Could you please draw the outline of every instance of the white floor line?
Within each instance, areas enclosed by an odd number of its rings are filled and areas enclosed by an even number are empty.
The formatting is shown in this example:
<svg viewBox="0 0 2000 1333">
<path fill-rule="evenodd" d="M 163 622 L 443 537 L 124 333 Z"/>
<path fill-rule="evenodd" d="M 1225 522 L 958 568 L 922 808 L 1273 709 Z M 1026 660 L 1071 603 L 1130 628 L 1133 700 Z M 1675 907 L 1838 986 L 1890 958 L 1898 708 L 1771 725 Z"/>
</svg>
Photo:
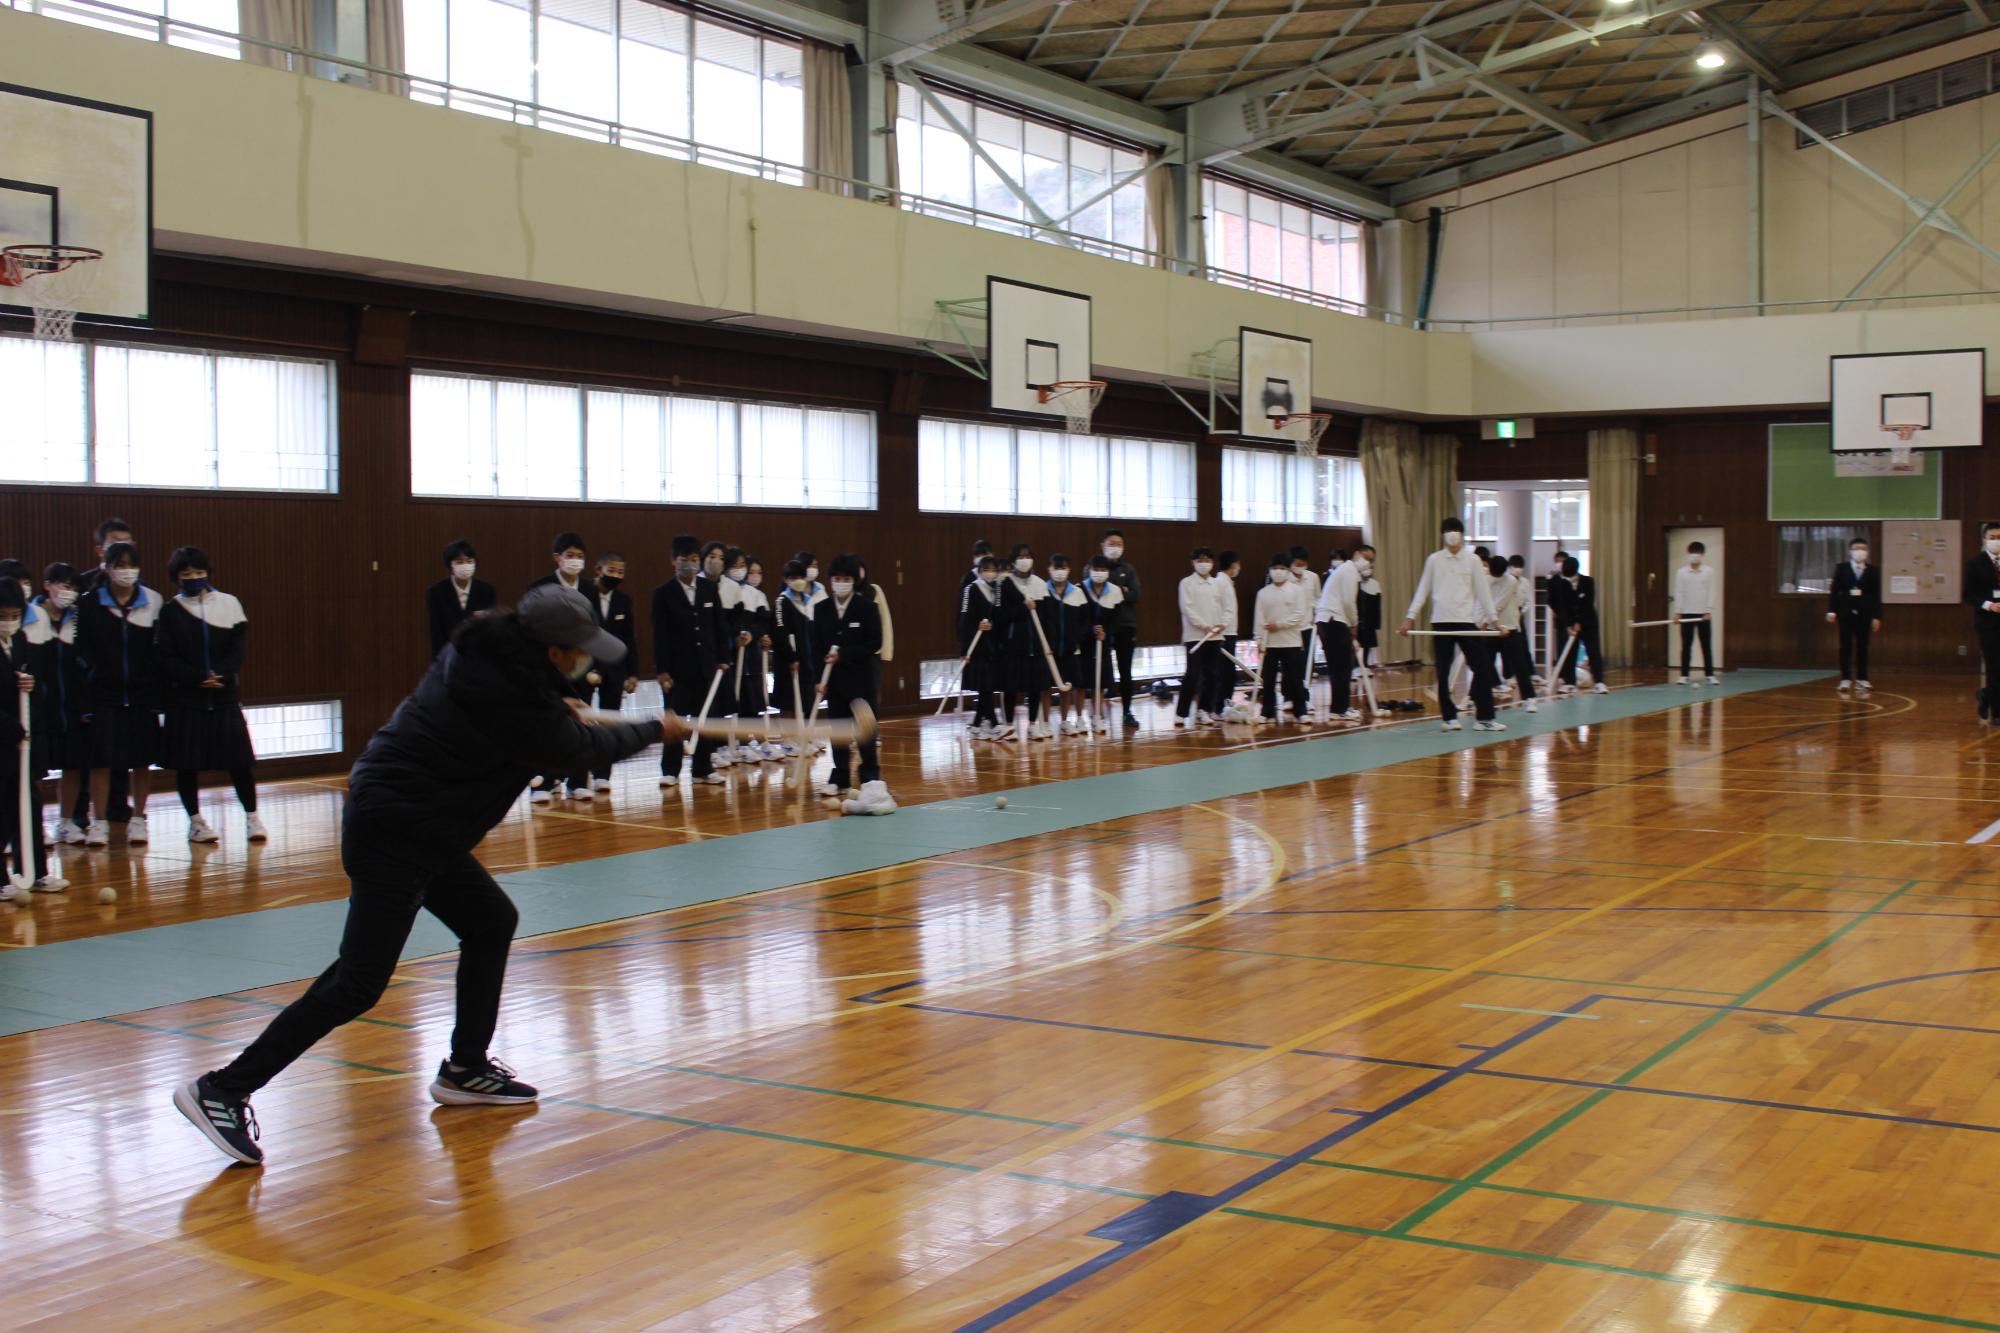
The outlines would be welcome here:
<svg viewBox="0 0 2000 1333">
<path fill-rule="evenodd" d="M 1980 845 L 1986 843 L 2000 833 L 2000 820 L 1996 820 L 1965 841 L 1969 845 Z"/>
<path fill-rule="evenodd" d="M 1570 1012 L 1469 1003 L 1462 1003 L 1461 1007 L 1470 1009 L 1596 1021 L 1602 1018 L 1600 1014 Z"/>
</svg>

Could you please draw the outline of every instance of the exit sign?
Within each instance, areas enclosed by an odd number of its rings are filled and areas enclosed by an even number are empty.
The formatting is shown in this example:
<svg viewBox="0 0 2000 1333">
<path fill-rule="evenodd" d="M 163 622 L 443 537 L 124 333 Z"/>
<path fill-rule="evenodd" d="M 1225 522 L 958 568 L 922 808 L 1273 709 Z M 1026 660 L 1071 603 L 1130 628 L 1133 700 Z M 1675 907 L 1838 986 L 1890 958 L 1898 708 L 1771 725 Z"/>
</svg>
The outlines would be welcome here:
<svg viewBox="0 0 2000 1333">
<path fill-rule="evenodd" d="M 1481 421 L 1481 439 L 1486 440 L 1504 440 L 1511 441 L 1535 438 L 1535 422 L 1533 418 L 1488 418 Z"/>
<path fill-rule="evenodd" d="M 1510 419 L 1502 419 L 1495 422 L 1496 438 L 1505 439 L 1517 439 L 1517 421 Z"/>
</svg>

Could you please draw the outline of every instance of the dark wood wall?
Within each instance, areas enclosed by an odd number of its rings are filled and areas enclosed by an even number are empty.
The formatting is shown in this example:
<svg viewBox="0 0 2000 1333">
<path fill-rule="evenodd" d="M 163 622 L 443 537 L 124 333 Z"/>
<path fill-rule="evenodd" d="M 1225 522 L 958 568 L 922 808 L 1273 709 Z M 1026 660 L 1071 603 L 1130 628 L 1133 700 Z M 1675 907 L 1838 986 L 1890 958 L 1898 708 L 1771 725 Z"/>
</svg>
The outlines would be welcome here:
<svg viewBox="0 0 2000 1333">
<path fill-rule="evenodd" d="M 156 328 L 120 340 L 328 357 L 337 363 L 341 489 L 334 495 L 241 494 L 106 487 L 0 486 L 0 547 L 38 569 L 53 559 L 88 562 L 96 522 L 114 514 L 132 523 L 155 586 L 174 545 L 201 544 L 216 561 L 218 584 L 242 597 L 254 625 L 244 693 L 252 704 L 339 698 L 345 705 L 347 753 L 283 766 L 295 770 L 332 769 L 354 755 L 420 674 L 428 657 L 421 592 L 443 573 L 441 547 L 458 536 L 476 543 L 482 572 L 508 599 L 549 568 L 549 540 L 562 529 L 581 531 L 593 554 L 615 548 L 627 556 L 646 643 L 645 591 L 668 576 L 670 540 L 683 531 L 740 545 L 763 558 L 771 581 L 793 551 L 861 552 L 891 600 L 897 657 L 885 673 L 884 704 L 891 710 L 916 706 L 919 660 L 956 655 L 952 611 L 973 540 L 1032 542 L 1039 558 L 1061 549 L 1080 561 L 1095 553 L 1105 520 L 919 513 L 917 506 L 917 423 L 923 413 L 981 417 L 984 385 L 922 354 L 371 283 L 353 278 L 167 257 L 157 263 Z M 415 366 L 860 408 L 877 413 L 879 503 L 875 511 L 795 510 L 412 497 L 409 493 L 409 367 Z M 1202 438 L 1198 458 L 1198 518 L 1193 522 L 1118 521 L 1145 586 L 1140 642 L 1155 645 L 1179 638 L 1173 592 L 1195 544 L 1240 550 L 1249 572 L 1241 584 L 1245 610 L 1271 553 L 1300 541 L 1322 565 L 1328 549 L 1357 543 L 1357 530 L 1221 523 L 1220 442 Z M 1102 430 L 1197 440 L 1198 424 L 1156 387 L 1114 384 L 1097 418 Z M 1336 421 L 1327 450 L 1353 453 L 1359 421 Z"/>
</svg>

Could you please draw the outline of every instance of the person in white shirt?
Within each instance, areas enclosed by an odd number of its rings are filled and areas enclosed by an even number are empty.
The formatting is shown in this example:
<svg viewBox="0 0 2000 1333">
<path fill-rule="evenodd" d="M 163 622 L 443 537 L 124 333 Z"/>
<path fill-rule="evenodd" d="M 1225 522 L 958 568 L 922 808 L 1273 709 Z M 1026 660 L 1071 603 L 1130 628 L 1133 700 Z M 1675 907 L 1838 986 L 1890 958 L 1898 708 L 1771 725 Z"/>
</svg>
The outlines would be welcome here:
<svg viewBox="0 0 2000 1333">
<path fill-rule="evenodd" d="M 1237 551 L 1225 549 L 1217 555 L 1215 585 L 1224 610 L 1223 632 L 1219 638 L 1221 653 L 1213 664 L 1214 670 L 1206 677 L 1202 705 L 1211 717 L 1221 718 L 1231 701 L 1238 679 L 1237 667 L 1240 617 L 1240 599 L 1236 584 L 1242 568 Z"/>
<path fill-rule="evenodd" d="M 1681 671 L 1678 684 L 1689 685 L 1693 644 L 1699 642 L 1708 684 L 1720 684 L 1715 668 L 1711 635 L 1712 616 L 1718 604 L 1713 569 L 1705 566 L 1705 544 L 1696 540 L 1687 546 L 1688 563 L 1676 572 L 1672 593 L 1675 620 L 1679 629 L 1681 648 Z"/>
<path fill-rule="evenodd" d="M 1352 559 L 1334 565 L 1317 601 L 1316 618 L 1319 623 L 1319 633 L 1328 664 L 1331 690 L 1331 712 L 1336 719 L 1351 722 L 1360 720 L 1360 711 L 1352 707 L 1351 696 L 1354 638 L 1360 623 L 1359 601 L 1363 581 L 1372 565 L 1374 550 L 1370 545 L 1357 548 Z"/>
<path fill-rule="evenodd" d="M 1228 625 L 1229 608 L 1224 605 L 1225 594 L 1233 603 L 1233 588 L 1214 576 L 1215 562 L 1211 548 L 1197 546 L 1191 555 L 1192 573 L 1181 581 L 1177 592 L 1182 624 L 1182 639 L 1187 651 L 1187 663 L 1176 706 L 1175 727 L 1187 726 L 1191 710 L 1199 712 L 1195 722 L 1204 725 L 1220 723 L 1205 707 L 1197 710 L 1195 705 L 1202 700 L 1211 674 L 1226 668 L 1219 637 Z"/>
<path fill-rule="evenodd" d="M 1303 545 L 1296 545 L 1290 548 L 1291 580 L 1304 588 L 1308 609 L 1314 620 L 1306 628 L 1303 646 L 1303 669 L 1309 714 L 1313 711 L 1312 694 L 1315 672 L 1315 658 L 1319 643 L 1316 608 L 1321 594 L 1322 580 L 1317 572 L 1311 570 L 1309 553 Z"/>
<path fill-rule="evenodd" d="M 1491 572 L 1495 617 L 1498 627 L 1509 632 L 1502 638 L 1485 641 L 1499 646 L 1500 668 L 1503 674 L 1513 679 L 1526 713 L 1538 712 L 1532 665 L 1523 628 L 1528 599 L 1523 581 L 1515 577 L 1506 558 L 1494 556 L 1487 563 Z"/>
<path fill-rule="evenodd" d="M 1495 619 L 1490 572 L 1465 545 L 1462 521 L 1454 515 L 1442 523 L 1443 547 L 1427 556 L 1421 578 L 1399 632 L 1408 636 L 1428 601 L 1434 642 L 1439 702 L 1446 732 L 1462 729 L 1451 691 L 1451 678 L 1455 652 L 1464 654 L 1472 674 L 1471 694 L 1475 712 L 1475 731 L 1505 731 L 1494 715 L 1492 653 L 1484 638 L 1463 638 L 1452 632 L 1494 627 Z"/>
<path fill-rule="evenodd" d="M 1254 627 L 1261 654 L 1261 710 L 1263 721 L 1277 721 L 1277 697 L 1281 689 L 1292 708 L 1294 721 L 1303 721 L 1307 705 L 1303 676 L 1304 656 L 1303 637 L 1310 627 L 1311 602 L 1307 599 L 1305 587 L 1294 580 L 1290 552 L 1280 552 L 1271 558 L 1268 583 L 1257 593 L 1253 609 Z"/>
</svg>

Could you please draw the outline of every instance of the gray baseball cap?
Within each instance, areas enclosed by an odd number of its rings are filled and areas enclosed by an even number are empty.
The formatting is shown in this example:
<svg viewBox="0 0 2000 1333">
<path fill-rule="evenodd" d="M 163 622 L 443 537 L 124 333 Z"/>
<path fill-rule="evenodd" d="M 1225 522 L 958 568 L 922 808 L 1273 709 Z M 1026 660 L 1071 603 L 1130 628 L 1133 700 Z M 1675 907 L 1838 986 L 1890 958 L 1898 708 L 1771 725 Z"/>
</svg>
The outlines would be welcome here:
<svg viewBox="0 0 2000 1333">
<path fill-rule="evenodd" d="M 626 647 L 622 641 L 599 626 L 587 599 L 578 591 L 554 585 L 533 587 L 521 600 L 516 609 L 518 617 L 532 638 L 540 642 L 584 651 L 597 661 L 608 664 L 620 663 L 626 656 Z"/>
</svg>

